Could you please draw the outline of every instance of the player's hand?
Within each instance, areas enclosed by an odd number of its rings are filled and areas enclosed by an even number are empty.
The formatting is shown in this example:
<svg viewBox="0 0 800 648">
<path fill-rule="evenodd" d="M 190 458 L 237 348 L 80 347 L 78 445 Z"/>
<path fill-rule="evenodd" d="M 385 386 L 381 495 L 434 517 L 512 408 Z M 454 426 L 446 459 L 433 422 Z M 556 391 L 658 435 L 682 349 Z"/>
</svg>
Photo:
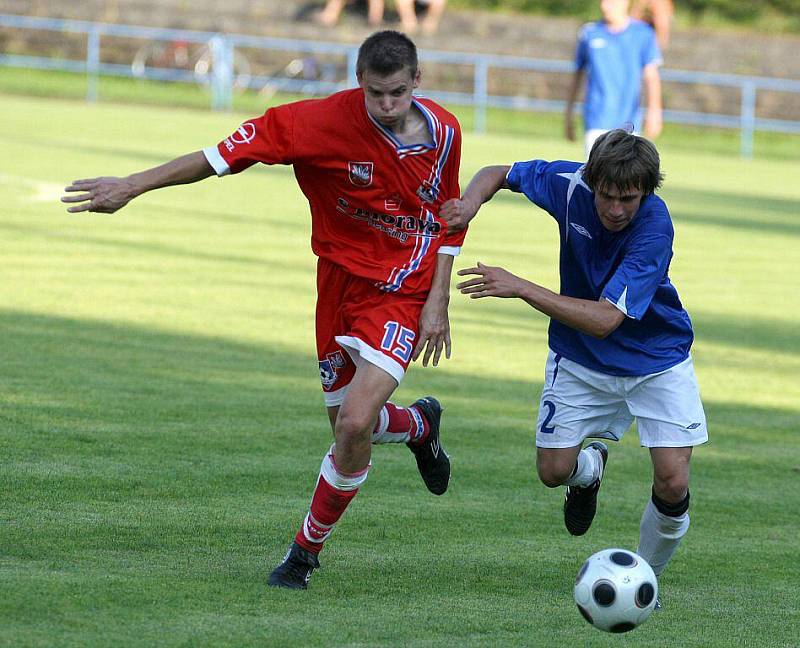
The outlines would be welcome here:
<svg viewBox="0 0 800 648">
<path fill-rule="evenodd" d="M 574 120 L 570 114 L 565 117 L 565 138 L 569 141 L 573 142 L 576 141 L 576 135 L 575 131 Z"/>
<path fill-rule="evenodd" d="M 448 310 L 448 299 L 427 301 L 422 310 L 419 322 L 419 333 L 417 343 L 413 351 L 412 360 L 416 361 L 424 351 L 422 362 L 423 366 L 427 366 L 432 356 L 432 365 L 437 367 L 443 350 L 447 359 L 451 357 L 451 343 Z"/>
<path fill-rule="evenodd" d="M 458 271 L 458 276 L 469 276 L 474 275 L 474 277 L 456 285 L 462 294 L 466 294 L 475 299 L 486 297 L 492 297 L 509 298 L 520 297 L 527 282 L 521 278 L 500 267 L 491 267 L 478 262 L 477 266 Z"/>
<path fill-rule="evenodd" d="M 663 118 L 661 112 L 651 114 L 649 111 L 645 121 L 644 132 L 648 139 L 654 140 L 661 134 L 663 127 Z"/>
<path fill-rule="evenodd" d="M 65 203 L 79 203 L 73 206 L 66 210 L 71 213 L 86 211 L 104 213 L 113 213 L 122 208 L 138 194 L 131 182 L 124 178 L 112 177 L 101 177 L 91 179 L 77 180 L 65 188 L 65 192 L 79 195 L 65 195 L 60 200 Z"/>
<path fill-rule="evenodd" d="M 448 228 L 448 232 L 456 232 L 465 229 L 469 223 L 476 215 L 480 206 L 475 204 L 471 201 L 464 198 L 457 198 L 446 201 L 442 206 L 439 212 L 439 217 L 446 222 Z"/>
</svg>

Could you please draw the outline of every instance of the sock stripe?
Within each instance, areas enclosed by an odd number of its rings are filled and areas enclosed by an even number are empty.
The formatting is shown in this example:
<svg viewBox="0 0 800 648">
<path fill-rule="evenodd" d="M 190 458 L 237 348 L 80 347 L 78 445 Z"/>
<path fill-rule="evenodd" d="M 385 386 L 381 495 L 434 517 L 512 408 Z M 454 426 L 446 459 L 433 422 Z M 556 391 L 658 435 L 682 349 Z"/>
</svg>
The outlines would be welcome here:
<svg viewBox="0 0 800 648">
<path fill-rule="evenodd" d="M 690 494 L 688 491 L 684 499 L 675 504 L 671 504 L 658 497 L 653 488 L 651 497 L 654 505 L 661 514 L 671 517 L 680 517 L 688 511 L 690 499 Z"/>
<path fill-rule="evenodd" d="M 324 459 L 321 466 L 320 473 L 321 477 L 329 484 L 336 489 L 343 491 L 355 491 L 363 484 L 367 477 L 368 472 L 371 467 L 371 460 L 364 469 L 352 474 L 345 473 L 339 470 L 335 463 L 334 453 L 335 445 L 334 445 Z"/>
<path fill-rule="evenodd" d="M 334 524 L 328 525 L 324 525 L 315 520 L 309 511 L 304 521 L 302 529 L 304 537 L 310 542 L 316 544 L 321 544 L 325 542 L 333 531 Z"/>
<path fill-rule="evenodd" d="M 412 442 L 416 441 L 421 438 L 424 433 L 424 422 L 421 415 L 415 407 L 413 407 L 408 409 L 412 416 L 416 427 L 416 434 L 413 429 L 413 428 L 409 430 L 410 438 Z"/>
</svg>

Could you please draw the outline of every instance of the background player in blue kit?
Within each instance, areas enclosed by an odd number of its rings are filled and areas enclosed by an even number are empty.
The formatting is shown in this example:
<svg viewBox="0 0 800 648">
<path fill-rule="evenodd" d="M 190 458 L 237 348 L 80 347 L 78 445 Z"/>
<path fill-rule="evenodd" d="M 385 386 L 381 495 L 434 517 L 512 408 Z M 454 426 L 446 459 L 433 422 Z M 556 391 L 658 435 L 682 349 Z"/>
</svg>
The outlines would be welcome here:
<svg viewBox="0 0 800 648">
<path fill-rule="evenodd" d="M 603 20 L 584 25 L 579 35 L 576 52 L 575 70 L 566 105 L 565 133 L 570 142 L 575 140 L 573 108 L 586 75 L 586 88 L 583 113 L 585 130 L 585 148 L 587 156 L 594 141 L 604 132 L 631 123 L 637 132 L 641 131 L 640 101 L 643 84 L 646 92 L 647 106 L 644 134 L 653 140 L 662 130 L 662 95 L 659 68 L 663 60 L 653 27 L 629 16 L 629 0 L 601 0 L 600 4 Z"/>
<path fill-rule="evenodd" d="M 693 446 L 707 442 L 706 421 L 690 354 L 693 337 L 691 322 L 667 273 L 672 255 L 673 226 L 665 203 L 654 192 L 662 184 L 659 155 L 653 143 L 618 128 L 598 138 L 586 163 L 536 160 L 505 166 L 484 167 L 473 179 L 461 199 L 448 201 L 440 213 L 452 231 L 465 227 L 481 206 L 503 187 L 523 194 L 556 219 L 560 234 L 560 295 L 500 268 L 480 264 L 457 273 L 473 277 L 457 286 L 473 298 L 492 297 L 519 298 L 550 317 L 548 358 L 536 432 L 538 475 L 548 487 L 567 485 L 563 519 L 570 534 L 583 535 L 591 525 L 608 454 L 607 445 L 597 440 L 582 448 L 585 437 L 619 440 L 636 417 L 641 444 L 650 450 L 654 475 L 652 492 L 641 521 L 638 551 L 651 565 L 657 575 L 662 572 L 689 526 L 689 464 Z"/>
</svg>

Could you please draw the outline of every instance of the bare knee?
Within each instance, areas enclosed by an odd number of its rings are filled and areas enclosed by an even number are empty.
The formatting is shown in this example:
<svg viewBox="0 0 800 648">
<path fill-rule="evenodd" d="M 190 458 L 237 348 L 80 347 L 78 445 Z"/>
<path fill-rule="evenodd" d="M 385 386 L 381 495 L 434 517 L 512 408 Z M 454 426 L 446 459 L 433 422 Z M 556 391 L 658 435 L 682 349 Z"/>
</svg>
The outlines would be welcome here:
<svg viewBox="0 0 800 648">
<path fill-rule="evenodd" d="M 364 446 L 369 446 L 370 444 L 373 421 L 362 414 L 348 412 L 342 409 L 336 419 L 334 429 L 337 451 L 347 454 L 353 451 L 362 450 Z"/>
<path fill-rule="evenodd" d="M 568 481 L 574 470 L 577 453 L 568 451 L 555 451 L 551 449 L 544 449 L 540 448 L 537 454 L 537 471 L 540 481 L 549 488 L 554 488 L 562 485 Z"/>
<path fill-rule="evenodd" d="M 682 502 L 685 498 L 688 492 L 688 475 L 677 473 L 663 475 L 655 475 L 653 488 L 656 495 L 662 500 L 670 504 L 676 504 Z"/>
<path fill-rule="evenodd" d="M 653 461 L 653 489 L 658 498 L 669 504 L 676 504 L 682 502 L 687 495 L 689 483 L 689 466 L 692 448 L 652 448 L 651 453 Z"/>
</svg>

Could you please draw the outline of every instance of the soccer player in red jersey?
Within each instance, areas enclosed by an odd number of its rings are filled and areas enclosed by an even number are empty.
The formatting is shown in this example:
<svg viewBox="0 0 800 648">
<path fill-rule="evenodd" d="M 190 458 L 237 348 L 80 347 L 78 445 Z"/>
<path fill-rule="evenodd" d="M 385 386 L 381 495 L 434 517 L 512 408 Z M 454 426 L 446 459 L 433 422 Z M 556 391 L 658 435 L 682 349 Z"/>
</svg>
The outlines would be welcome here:
<svg viewBox="0 0 800 648">
<path fill-rule="evenodd" d="M 310 203 L 312 222 L 312 249 L 318 258 L 316 332 L 320 375 L 335 442 L 325 454 L 307 514 L 285 558 L 269 577 L 269 585 L 305 590 L 324 543 L 371 469 L 371 444 L 407 443 L 428 489 L 439 496 L 447 490 L 451 465 L 438 436 L 442 408 L 434 397 L 423 397 L 406 409 L 388 401 L 412 360 L 422 356 L 423 366 L 450 355 L 448 304 L 453 257 L 458 254 L 465 233 L 449 234 L 437 213 L 446 200 L 459 197 L 460 127 L 454 116 L 432 101 L 412 96 L 421 79 L 414 42 L 396 31 L 373 33 L 360 47 L 357 68 L 359 87 L 322 99 L 301 101 L 273 108 L 260 117 L 247 121 L 220 143 L 126 178 L 106 177 L 74 181 L 62 201 L 76 204 L 67 210 L 113 213 L 146 191 L 242 171 L 256 163 L 293 165 L 297 182 Z"/>
</svg>

